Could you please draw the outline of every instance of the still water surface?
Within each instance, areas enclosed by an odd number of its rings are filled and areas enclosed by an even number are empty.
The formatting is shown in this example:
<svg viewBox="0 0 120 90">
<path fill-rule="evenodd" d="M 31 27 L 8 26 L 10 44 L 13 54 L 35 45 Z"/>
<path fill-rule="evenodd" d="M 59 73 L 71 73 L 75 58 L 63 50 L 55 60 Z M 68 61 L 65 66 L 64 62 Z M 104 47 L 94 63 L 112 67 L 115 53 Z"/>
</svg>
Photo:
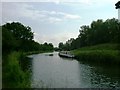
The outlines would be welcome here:
<svg viewBox="0 0 120 90">
<path fill-rule="evenodd" d="M 107 65 L 101 67 L 101 66 L 94 65 L 88 64 L 78 61 L 74 59 L 62 58 L 58 56 L 58 52 L 53 52 L 53 56 L 49 56 L 48 53 L 39 54 L 27 56 L 32 58 L 31 61 L 32 62 L 31 69 L 32 76 L 31 77 L 31 83 L 32 88 L 68 88 L 109 88 L 107 87 L 114 88 L 120 88 L 120 78 L 119 67 L 113 67 L 115 68 L 107 67 L 106 67 Z"/>
</svg>

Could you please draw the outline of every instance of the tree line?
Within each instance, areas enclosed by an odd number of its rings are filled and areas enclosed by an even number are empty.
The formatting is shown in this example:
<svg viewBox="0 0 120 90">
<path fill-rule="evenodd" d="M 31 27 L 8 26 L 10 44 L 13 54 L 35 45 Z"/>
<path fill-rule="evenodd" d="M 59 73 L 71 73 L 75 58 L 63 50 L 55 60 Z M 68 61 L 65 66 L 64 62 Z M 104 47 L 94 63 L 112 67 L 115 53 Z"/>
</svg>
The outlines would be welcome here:
<svg viewBox="0 0 120 90">
<path fill-rule="evenodd" d="M 13 51 L 22 51 L 26 52 L 33 51 L 46 51 L 53 50 L 53 48 L 54 48 L 52 43 L 48 43 L 46 42 L 43 44 L 39 44 L 39 43 L 34 41 L 33 38 L 34 38 L 34 34 L 31 29 L 31 27 L 27 26 L 25 26 L 19 22 L 14 22 L 10 23 L 7 23 L 1 26 L 2 28 L 2 49 L 3 53 L 5 53 Z"/>
<path fill-rule="evenodd" d="M 97 21 L 93 21 L 90 25 L 84 25 L 80 27 L 79 31 L 80 33 L 76 39 L 72 38 L 67 41 L 65 42 L 67 43 L 60 42 L 59 45 L 59 49 L 62 50 L 71 50 L 80 48 L 86 46 L 90 46 L 99 44 L 108 43 L 120 43 L 120 21 L 119 23 L 118 19 L 112 18 L 114 19 L 108 19 L 105 21 L 101 20 L 103 19 L 98 19 Z"/>
</svg>

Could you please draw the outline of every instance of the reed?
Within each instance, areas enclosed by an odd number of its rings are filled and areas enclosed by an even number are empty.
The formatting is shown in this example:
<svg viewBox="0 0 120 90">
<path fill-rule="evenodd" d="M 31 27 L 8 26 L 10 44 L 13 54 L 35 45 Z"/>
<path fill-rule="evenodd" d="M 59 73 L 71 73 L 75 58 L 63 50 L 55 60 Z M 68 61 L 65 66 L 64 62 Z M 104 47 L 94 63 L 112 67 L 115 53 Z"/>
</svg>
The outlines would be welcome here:
<svg viewBox="0 0 120 90">
<path fill-rule="evenodd" d="M 117 48 L 118 45 L 116 44 L 101 44 L 103 45 L 99 45 L 87 47 L 80 48 L 72 51 L 72 54 L 73 52 L 77 60 L 87 61 L 88 62 L 99 63 L 103 63 L 107 64 L 105 63 L 109 64 L 107 63 L 114 64 L 120 64 L 120 52 Z"/>
<path fill-rule="evenodd" d="M 3 70 L 2 75 L 3 73 L 2 77 L 3 75 L 2 79 L 3 83 L 2 86 L 3 84 L 3 88 L 30 88 L 30 81 L 29 76 L 30 78 L 30 73 L 26 71 L 24 71 L 22 70 L 20 65 L 19 62 L 22 56 L 23 59 L 24 55 L 20 52 L 13 52 L 9 54 L 6 58 L 6 60 L 3 65 Z M 4 58 L 3 61 L 5 60 Z"/>
</svg>

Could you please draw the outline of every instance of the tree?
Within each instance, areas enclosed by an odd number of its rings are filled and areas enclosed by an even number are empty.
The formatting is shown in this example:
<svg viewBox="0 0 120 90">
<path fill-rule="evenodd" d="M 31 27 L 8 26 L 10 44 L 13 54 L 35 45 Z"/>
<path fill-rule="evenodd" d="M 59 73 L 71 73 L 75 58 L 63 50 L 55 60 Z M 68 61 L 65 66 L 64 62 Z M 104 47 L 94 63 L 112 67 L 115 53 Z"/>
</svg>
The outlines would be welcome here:
<svg viewBox="0 0 120 90">
<path fill-rule="evenodd" d="M 32 40 L 33 38 L 33 32 L 31 32 L 31 28 L 29 26 L 25 26 L 22 24 L 18 22 L 14 22 L 10 23 L 6 23 L 6 24 L 1 27 L 3 27 L 7 29 L 13 34 L 16 39 L 28 40 Z"/>
<path fill-rule="evenodd" d="M 63 42 L 60 42 L 58 46 L 61 51 L 64 47 L 64 46 Z"/>
<path fill-rule="evenodd" d="M 97 21 L 93 21 L 89 26 L 85 25 L 81 26 L 79 31 L 80 33 L 76 39 L 72 40 L 71 44 L 68 44 L 69 39 L 66 43 L 67 44 L 61 44 L 62 48 L 63 46 L 67 48 L 70 46 L 70 49 L 76 49 L 81 47 L 93 45 L 105 43 L 120 43 L 120 21 L 119 23 L 118 19 L 112 18 L 114 19 L 108 19 L 105 21 L 101 20 L 103 19 L 98 19 Z"/>
<path fill-rule="evenodd" d="M 22 24 L 18 22 L 13 22 L 11 23 L 7 23 L 4 25 L 2 27 L 3 35 L 2 33 L 3 37 L 3 40 L 2 38 L 3 43 L 3 47 L 5 50 L 5 48 L 9 50 L 10 50 L 10 48 L 14 50 L 22 50 L 25 51 L 23 50 L 28 51 L 31 49 L 30 45 L 27 45 L 31 43 L 29 42 L 32 42 L 33 36 L 33 32 L 31 32 L 31 28 L 29 26 L 25 26 Z"/>
<path fill-rule="evenodd" d="M 51 43 L 49 43 L 48 46 L 49 46 L 49 50 L 53 50 L 54 48 L 53 44 Z"/>
<path fill-rule="evenodd" d="M 2 30 L 2 49 L 3 53 L 7 52 L 11 52 L 10 51 L 15 49 L 16 47 L 17 49 L 18 43 L 18 42 L 13 35 L 9 30 L 3 27 Z"/>
</svg>

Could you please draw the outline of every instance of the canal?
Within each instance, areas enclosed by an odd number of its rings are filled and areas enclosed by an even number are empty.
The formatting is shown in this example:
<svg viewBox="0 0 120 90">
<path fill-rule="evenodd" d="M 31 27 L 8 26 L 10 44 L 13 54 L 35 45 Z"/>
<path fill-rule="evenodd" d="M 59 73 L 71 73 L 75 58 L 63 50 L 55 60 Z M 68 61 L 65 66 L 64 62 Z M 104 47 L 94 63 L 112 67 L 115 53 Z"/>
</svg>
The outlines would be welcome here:
<svg viewBox="0 0 120 90">
<path fill-rule="evenodd" d="M 77 59 L 63 58 L 58 56 L 58 52 L 53 52 L 53 56 L 49 56 L 49 53 L 45 53 L 39 54 L 29 55 L 31 63 L 30 70 L 31 68 L 31 87 L 34 88 L 120 88 L 120 78 L 119 67 L 110 67 L 106 65 L 102 66 L 97 65 L 93 65 L 86 63 L 81 62 L 76 60 Z"/>
</svg>

